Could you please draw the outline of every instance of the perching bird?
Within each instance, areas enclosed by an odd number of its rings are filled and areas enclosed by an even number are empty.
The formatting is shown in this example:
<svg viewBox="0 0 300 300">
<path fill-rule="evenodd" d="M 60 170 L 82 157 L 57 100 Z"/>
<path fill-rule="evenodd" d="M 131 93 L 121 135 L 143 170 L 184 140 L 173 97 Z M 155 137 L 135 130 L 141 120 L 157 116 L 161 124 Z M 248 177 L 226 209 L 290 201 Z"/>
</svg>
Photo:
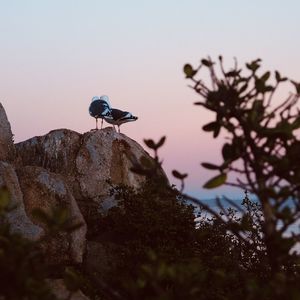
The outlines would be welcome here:
<svg viewBox="0 0 300 300">
<path fill-rule="evenodd" d="M 106 121 L 114 126 L 115 125 L 119 126 L 118 127 L 118 131 L 120 134 L 120 125 L 124 123 L 129 122 L 135 121 L 139 118 L 137 117 L 132 115 L 130 112 L 124 111 L 117 109 L 112 108 L 110 112 L 111 112 L 111 114 L 112 118 L 106 117 L 106 116 L 104 117 L 105 121 Z"/>
<path fill-rule="evenodd" d="M 92 98 L 92 101 L 89 107 L 89 111 L 90 115 L 96 119 L 96 131 L 98 128 L 98 118 L 102 118 L 101 127 L 102 130 L 103 123 L 103 119 L 106 118 L 107 120 L 112 119 L 111 110 L 111 109 L 108 96 L 107 96 L 104 95 L 100 97 L 96 96 Z"/>
</svg>

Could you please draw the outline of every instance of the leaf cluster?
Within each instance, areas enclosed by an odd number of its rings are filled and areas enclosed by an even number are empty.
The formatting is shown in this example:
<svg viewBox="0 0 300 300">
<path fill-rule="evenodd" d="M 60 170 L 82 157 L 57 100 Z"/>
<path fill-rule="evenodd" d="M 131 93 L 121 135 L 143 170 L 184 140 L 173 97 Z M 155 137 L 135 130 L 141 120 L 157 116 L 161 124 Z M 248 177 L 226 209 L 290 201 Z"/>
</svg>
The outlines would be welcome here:
<svg viewBox="0 0 300 300">
<path fill-rule="evenodd" d="M 300 196 L 300 161 L 299 157 L 300 149 L 299 131 L 300 127 L 299 90 L 299 83 L 284 77 L 277 70 L 273 74 L 269 71 L 261 72 L 261 60 L 257 59 L 245 64 L 246 71 L 239 67 L 236 61 L 233 67 L 227 71 L 223 66 L 223 57 L 219 56 L 219 70 L 210 58 L 201 60 L 200 66 L 195 69 L 188 65 L 183 68 L 187 78 L 192 81 L 192 89 L 202 97 L 202 101 L 194 103 L 214 113 L 214 120 L 202 127 L 204 131 L 211 132 L 214 138 L 219 137 L 221 130 L 227 141 L 222 145 L 222 164 L 202 163 L 203 168 L 219 172 L 204 185 L 205 188 L 215 188 L 224 184 L 248 190 L 257 197 L 262 206 L 264 223 L 263 232 L 268 251 L 268 256 L 274 271 L 279 271 L 283 264 L 288 264 L 290 257 L 289 253 L 294 245 L 300 240 L 300 234 L 285 236 L 290 227 L 299 220 L 300 212 L 299 200 Z M 284 101 L 277 105 L 274 100 L 275 94 L 279 87 L 286 82 L 291 83 L 295 90 Z M 206 69 L 210 75 L 210 84 L 203 83 L 203 81 L 197 78 L 202 68 Z M 236 176 L 235 180 L 229 181 L 228 174 Z"/>
</svg>

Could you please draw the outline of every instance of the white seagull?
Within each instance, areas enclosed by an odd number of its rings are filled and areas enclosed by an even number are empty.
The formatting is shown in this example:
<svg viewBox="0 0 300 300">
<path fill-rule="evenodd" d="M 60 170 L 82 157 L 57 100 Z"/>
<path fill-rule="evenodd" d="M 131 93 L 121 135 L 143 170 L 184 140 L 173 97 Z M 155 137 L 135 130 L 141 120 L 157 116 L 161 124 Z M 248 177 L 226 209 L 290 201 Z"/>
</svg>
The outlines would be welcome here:
<svg viewBox="0 0 300 300">
<path fill-rule="evenodd" d="M 118 131 L 120 134 L 120 125 L 122 125 L 124 123 L 135 121 L 139 118 L 137 117 L 132 115 L 130 112 L 124 111 L 117 109 L 112 108 L 110 111 L 111 115 L 111 117 L 108 117 L 104 116 L 105 121 L 113 125 L 113 126 L 117 125 L 118 127 Z"/>
<path fill-rule="evenodd" d="M 104 117 L 107 121 L 108 120 L 113 118 L 111 114 L 111 109 L 108 96 L 103 95 L 102 97 L 94 96 L 92 99 L 92 101 L 89 107 L 89 111 L 90 115 L 96 119 L 96 131 L 98 128 L 98 118 L 100 118 L 102 119 L 101 126 L 101 130 L 103 125 L 103 121 Z"/>
</svg>

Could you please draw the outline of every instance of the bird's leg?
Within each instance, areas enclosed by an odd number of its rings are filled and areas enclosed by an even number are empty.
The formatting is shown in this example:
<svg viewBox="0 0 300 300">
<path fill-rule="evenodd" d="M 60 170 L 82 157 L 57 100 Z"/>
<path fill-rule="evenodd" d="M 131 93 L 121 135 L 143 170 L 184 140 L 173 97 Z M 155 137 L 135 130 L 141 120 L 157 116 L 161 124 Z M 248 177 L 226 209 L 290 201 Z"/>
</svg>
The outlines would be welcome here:
<svg viewBox="0 0 300 300">
<path fill-rule="evenodd" d="M 103 127 L 103 119 L 102 117 L 101 126 L 101 130 Z"/>
<path fill-rule="evenodd" d="M 118 125 L 118 133 L 120 133 L 120 125 Z"/>
<path fill-rule="evenodd" d="M 98 130 L 98 118 L 96 118 L 96 130 Z"/>
</svg>

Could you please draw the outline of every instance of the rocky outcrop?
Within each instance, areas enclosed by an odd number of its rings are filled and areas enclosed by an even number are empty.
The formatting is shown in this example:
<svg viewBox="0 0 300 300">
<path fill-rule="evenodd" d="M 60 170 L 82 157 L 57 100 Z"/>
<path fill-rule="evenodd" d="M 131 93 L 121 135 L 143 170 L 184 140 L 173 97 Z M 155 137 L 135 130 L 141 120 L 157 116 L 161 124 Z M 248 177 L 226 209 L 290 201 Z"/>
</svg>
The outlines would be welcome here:
<svg viewBox="0 0 300 300">
<path fill-rule="evenodd" d="M 64 129 L 56 130 L 52 131 L 45 136 L 35 137 L 26 141 L 16 144 L 18 165 L 24 165 L 39 166 L 63 176 L 71 189 L 74 196 L 78 204 L 85 216 L 88 216 L 88 209 L 96 206 L 100 210 L 105 211 L 115 204 L 114 199 L 108 195 L 111 185 L 117 185 L 121 184 L 133 187 L 138 187 L 144 181 L 143 177 L 130 171 L 134 161 L 139 161 L 142 156 L 151 161 L 150 157 L 139 144 L 122 134 L 117 133 L 113 128 L 109 127 L 102 130 L 88 132 L 82 135 L 73 131 Z"/>
<path fill-rule="evenodd" d="M 24 205 L 23 193 L 20 186 L 13 162 L 15 158 L 15 147 L 13 141 L 13 136 L 10 124 L 7 118 L 6 113 L 1 103 L 0 104 L 0 189 L 5 188 L 7 189 L 10 196 L 10 209 L 6 215 L 6 217 L 11 226 L 11 230 L 16 233 L 22 234 L 25 237 L 32 240 L 37 240 L 43 235 L 43 229 L 35 225 L 27 215 Z"/>
<path fill-rule="evenodd" d="M 64 207 L 69 211 L 70 217 L 75 221 L 83 225 L 70 233 L 62 233 L 42 243 L 43 248 L 47 251 L 48 262 L 53 264 L 70 263 L 81 263 L 85 249 L 86 224 L 70 189 L 60 175 L 54 174 L 45 168 L 30 167 L 20 164 L 15 164 L 15 148 L 13 141 L 10 125 L 7 119 L 6 114 L 0 103 L 0 188 L 6 188 L 10 195 L 10 209 L 6 215 L 6 219 L 10 224 L 12 232 L 18 233 L 31 240 L 38 240 L 44 237 L 46 233 L 45 225 L 35 219 L 32 213 L 33 209 L 41 209 L 50 214 L 52 209 Z M 35 157 L 40 157 L 36 154 Z"/>
<path fill-rule="evenodd" d="M 6 113 L 1 103 L 0 104 L 0 161 L 12 161 L 14 157 L 14 155 L 15 149 L 14 151 L 13 136 L 10 124 L 7 118 Z"/>
<path fill-rule="evenodd" d="M 68 213 L 67 217 L 70 221 L 81 225 L 78 229 L 70 232 L 61 232 L 50 238 L 43 245 L 44 250 L 47 254 L 48 262 L 52 264 L 71 263 L 81 263 L 85 247 L 86 224 L 75 200 L 67 185 L 65 183 L 62 176 L 52 173 L 43 168 L 39 167 L 26 166 L 19 170 L 17 170 L 21 188 L 23 192 L 24 202 L 25 208 L 28 216 L 32 220 L 46 232 L 47 228 L 44 223 L 36 219 L 32 213 L 36 209 L 40 209 L 50 216 L 59 209 L 65 209 Z"/>
<path fill-rule="evenodd" d="M 71 130 L 63 129 L 54 130 L 43 136 L 35 137 L 15 145 L 13 143 L 11 128 L 4 110 L 0 103 L 0 186 L 6 186 L 11 196 L 12 205 L 17 207 L 8 214 L 8 218 L 13 230 L 32 240 L 36 240 L 44 236 L 47 229 L 41 220 L 36 219 L 33 213 L 34 209 L 41 209 L 50 215 L 53 209 L 64 207 L 68 210 L 71 218 L 83 225 L 71 233 L 64 233 L 48 241 L 44 246 L 49 256 L 49 261 L 55 264 L 64 263 L 81 263 L 86 249 L 86 243 L 85 238 L 90 215 L 95 216 L 95 212 L 104 213 L 113 206 L 118 204 L 110 192 L 111 186 L 126 185 L 137 189 L 144 181 L 144 177 L 130 171 L 135 162 L 142 161 L 153 161 L 146 151 L 136 142 L 123 134 L 117 133 L 112 127 L 80 134 Z"/>
<path fill-rule="evenodd" d="M 13 208 L 8 212 L 7 217 L 8 220 L 11 225 L 11 229 L 16 233 L 20 233 L 25 237 L 32 240 L 36 240 L 40 238 L 44 232 L 42 228 L 34 224 L 31 219 L 27 216 L 24 205 L 23 193 L 22 193 L 18 178 L 14 168 L 12 165 L 6 162 L 0 162 L 0 188 L 6 187 L 10 195 L 10 206 Z"/>
<path fill-rule="evenodd" d="M 110 194 L 111 186 L 125 185 L 135 188 L 140 187 L 145 180 L 143 176 L 131 172 L 131 168 L 139 161 L 148 166 L 154 166 L 154 161 L 140 145 L 125 135 L 118 133 L 111 127 L 82 134 L 66 129 L 54 130 L 43 136 L 35 137 L 14 145 L 10 126 L 3 108 L 0 103 L 0 187 L 6 187 L 9 192 L 13 209 L 6 215 L 12 230 L 31 240 L 37 240 L 46 254 L 48 264 L 62 270 L 66 265 L 81 264 L 91 274 L 95 272 L 106 272 L 111 266 L 113 260 L 110 256 L 110 251 L 115 245 L 103 247 L 102 242 L 86 232 L 93 232 L 92 226 L 98 216 L 117 204 L 116 200 Z M 65 217 L 73 223 L 82 225 L 71 231 L 58 231 L 53 235 L 49 235 L 49 226 L 41 218 L 41 214 L 48 216 L 58 223 L 62 220 L 55 219 L 55 213 L 64 210 L 69 213 Z M 59 297 L 64 298 L 69 297 L 69 293 L 60 280 L 52 280 L 52 287 Z M 80 291 L 67 299 L 87 299 Z M 37 209 L 40 213 L 38 219 Z M 58 219 L 62 217 L 56 215 Z"/>
</svg>

